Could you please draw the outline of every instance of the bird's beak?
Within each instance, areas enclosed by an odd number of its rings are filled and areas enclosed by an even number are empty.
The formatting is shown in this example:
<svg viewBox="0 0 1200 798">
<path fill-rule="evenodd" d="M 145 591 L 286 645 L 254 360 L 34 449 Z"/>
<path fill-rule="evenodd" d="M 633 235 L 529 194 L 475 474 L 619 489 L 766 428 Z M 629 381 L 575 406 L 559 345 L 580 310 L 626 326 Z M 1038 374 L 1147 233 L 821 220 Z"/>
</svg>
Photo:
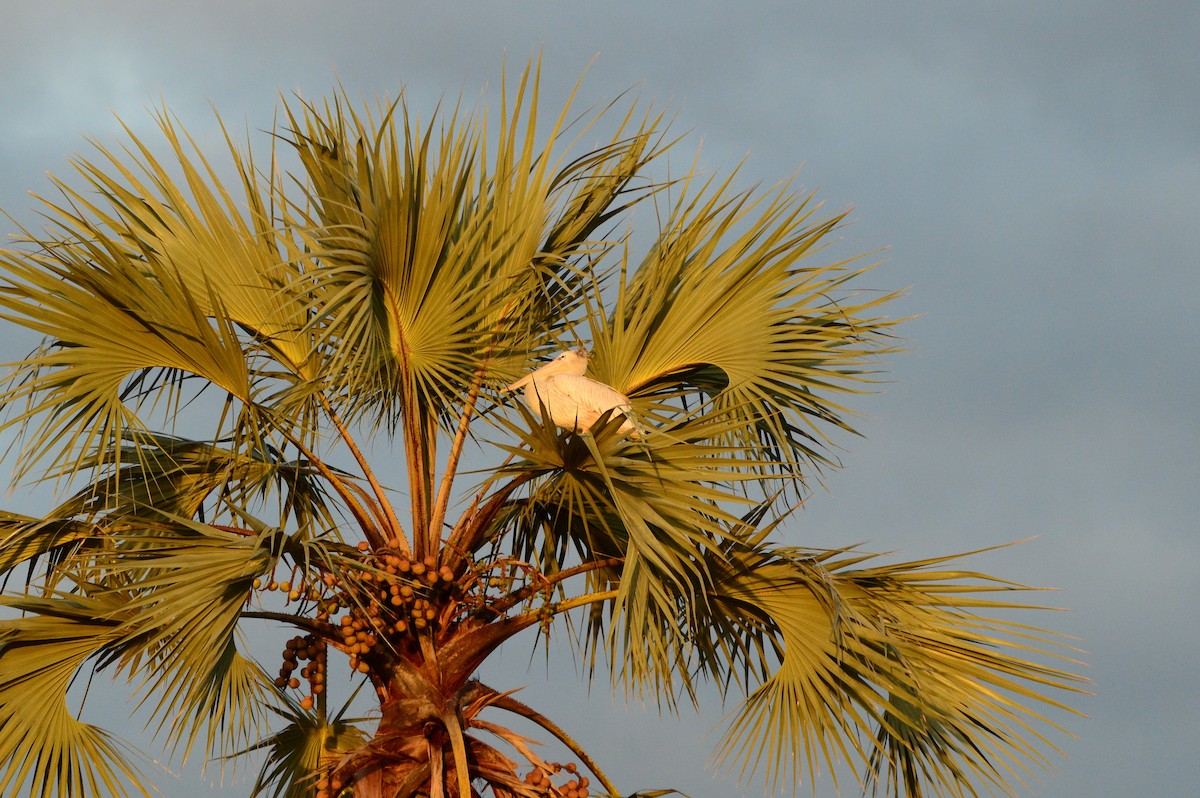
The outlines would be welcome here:
<svg viewBox="0 0 1200 798">
<path fill-rule="evenodd" d="M 513 392 L 523 387 L 529 383 L 533 375 L 529 374 L 514 382 L 504 388 L 502 392 Z"/>
</svg>

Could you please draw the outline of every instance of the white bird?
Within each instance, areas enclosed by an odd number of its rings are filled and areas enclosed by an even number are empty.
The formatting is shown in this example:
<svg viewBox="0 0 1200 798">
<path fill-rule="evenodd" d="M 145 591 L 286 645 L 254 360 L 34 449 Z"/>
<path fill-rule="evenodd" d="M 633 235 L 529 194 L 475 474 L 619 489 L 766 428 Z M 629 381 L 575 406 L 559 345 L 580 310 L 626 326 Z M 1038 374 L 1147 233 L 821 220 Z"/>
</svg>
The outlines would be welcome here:
<svg viewBox="0 0 1200 798">
<path fill-rule="evenodd" d="M 548 363 L 506 387 L 505 391 L 513 391 L 523 387 L 525 402 L 533 413 L 540 417 L 540 407 L 544 405 L 556 426 L 577 432 L 587 432 L 602 415 L 610 410 L 625 417 L 619 429 L 621 435 L 640 439 L 644 433 L 635 422 L 630 401 L 625 395 L 605 384 L 584 376 L 590 356 L 584 349 L 565 350 Z"/>
</svg>

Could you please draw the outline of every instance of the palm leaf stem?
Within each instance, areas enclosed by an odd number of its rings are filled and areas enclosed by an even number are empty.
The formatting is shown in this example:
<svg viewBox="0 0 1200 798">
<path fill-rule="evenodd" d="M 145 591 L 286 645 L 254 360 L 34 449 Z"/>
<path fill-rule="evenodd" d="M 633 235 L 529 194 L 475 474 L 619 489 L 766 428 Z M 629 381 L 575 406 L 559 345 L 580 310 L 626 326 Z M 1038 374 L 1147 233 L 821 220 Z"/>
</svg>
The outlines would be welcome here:
<svg viewBox="0 0 1200 798">
<path fill-rule="evenodd" d="M 404 412 L 402 420 L 402 425 L 413 526 L 415 558 L 422 559 L 437 549 L 437 543 L 441 536 L 429 527 L 430 514 L 429 495 L 431 470 L 429 466 L 433 459 L 433 431 L 424 413 Z M 404 408 L 413 408 L 416 404 L 416 398 L 409 390 L 405 390 Z M 405 359 L 403 367 L 406 372 L 409 366 Z"/>
<path fill-rule="evenodd" d="M 494 493 L 483 507 L 479 508 L 479 502 L 485 494 L 482 490 L 475 497 L 470 507 L 453 529 L 444 547 L 452 557 L 465 557 L 472 552 L 493 533 L 492 521 L 501 510 L 508 498 L 517 488 L 537 478 L 537 474 L 526 472 L 516 476 Z M 453 567 L 454 563 L 448 557 L 445 561 Z"/>
<path fill-rule="evenodd" d="M 449 502 L 450 494 L 469 428 L 471 418 L 478 400 L 484 377 L 484 370 L 477 369 L 466 399 L 449 453 L 446 468 L 439 486 L 430 522 L 431 530 L 440 529 L 444 522 Z"/>
<path fill-rule="evenodd" d="M 473 794 L 471 787 L 471 771 L 467 756 L 467 752 L 462 721 L 457 711 L 451 710 L 442 713 L 441 720 L 449 738 L 454 760 L 458 791 L 460 798 L 472 798 Z"/>
<path fill-rule="evenodd" d="M 376 515 L 382 514 L 387 526 L 391 533 L 392 544 L 401 554 L 408 556 L 410 551 L 407 539 L 402 526 L 383 488 L 376 478 L 373 470 L 344 423 L 323 394 L 319 394 L 319 399 L 329 418 L 360 468 L 374 495 L 377 508 Z M 370 530 L 363 529 L 370 538 Z"/>
<path fill-rule="evenodd" d="M 522 613 L 509 619 L 509 627 L 514 633 L 535 624 L 547 620 L 547 615 L 552 616 L 561 614 L 580 607 L 587 606 L 617 599 L 620 590 L 615 589 L 586 594 L 550 604 L 548 608 L 544 608 Z"/>
<path fill-rule="evenodd" d="M 473 674 L 488 655 L 503 643 L 522 631 L 540 623 L 545 623 L 554 616 L 581 607 L 613 600 L 619 596 L 619 590 L 610 590 L 583 595 L 511 617 L 504 618 L 495 622 L 483 623 L 468 631 L 460 639 L 460 644 L 453 651 L 441 653 L 440 660 L 444 674 L 460 674 L 464 679 Z M 423 635 L 420 639 L 424 645 L 426 639 Z"/>
<path fill-rule="evenodd" d="M 419 787 L 430 779 L 432 769 L 429 762 L 424 762 L 411 770 L 404 780 L 397 788 L 395 794 L 399 798 L 405 798 L 416 795 Z"/>
<path fill-rule="evenodd" d="M 371 500 L 362 490 L 343 480 L 297 436 L 285 429 L 279 430 L 332 486 L 344 502 L 370 544 L 375 548 L 384 548 L 386 542 L 378 531 L 378 526 L 386 522 L 385 517 L 377 502 Z M 356 495 L 368 503 L 370 514 L 359 501 Z"/>
<path fill-rule="evenodd" d="M 240 618 L 246 618 L 277 621 L 288 624 L 305 631 L 319 635 L 332 641 L 336 641 L 335 628 L 331 624 L 304 617 L 286 613 L 263 610 L 248 610 L 240 613 Z"/>
<path fill-rule="evenodd" d="M 615 557 L 606 559 L 590 561 L 561 571 L 553 575 L 543 576 L 535 583 L 526 585 L 503 598 L 491 603 L 490 608 L 502 613 L 532 596 L 540 590 L 557 584 L 577 575 L 591 571 L 617 566 L 624 562 L 624 558 Z"/>
<path fill-rule="evenodd" d="M 256 537 L 259 533 L 253 530 L 244 528 L 218 524 L 209 524 L 212 528 L 233 534 L 240 535 L 244 537 Z"/>
<path fill-rule="evenodd" d="M 523 717 L 549 732 L 575 755 L 583 765 L 587 767 L 604 787 L 607 794 L 615 796 L 620 794 L 615 786 L 583 748 L 564 730 L 551 720 L 527 705 L 506 694 L 502 694 L 490 687 L 480 684 L 480 688 L 491 692 L 490 704 Z"/>
</svg>

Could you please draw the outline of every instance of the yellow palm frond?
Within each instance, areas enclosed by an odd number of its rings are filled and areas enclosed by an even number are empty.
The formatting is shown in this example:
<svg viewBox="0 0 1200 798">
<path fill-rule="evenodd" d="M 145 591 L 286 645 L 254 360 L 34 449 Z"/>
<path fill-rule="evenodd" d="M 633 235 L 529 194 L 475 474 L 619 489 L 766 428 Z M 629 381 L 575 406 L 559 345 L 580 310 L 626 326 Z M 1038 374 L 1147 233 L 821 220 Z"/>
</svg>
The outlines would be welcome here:
<svg viewBox="0 0 1200 798">
<path fill-rule="evenodd" d="M 891 794 L 898 794 L 898 777 L 908 795 L 972 795 L 980 781 L 1009 794 L 1029 768 L 1051 766 L 1042 749 L 1054 749 L 1047 733 L 1062 731 L 1048 712 L 1070 711 L 1052 692 L 1081 690 L 1085 681 L 1063 666 L 1078 666 L 1066 641 L 1044 630 L 1003 619 L 1014 611 L 1045 609 L 999 596 L 1033 589 L 969 571 L 942 569 L 952 557 L 863 568 L 858 553 L 781 550 L 772 557 L 757 549 L 744 555 L 738 569 L 724 578 L 714 603 L 724 615 L 758 618 L 754 631 L 769 637 L 771 658 L 760 664 L 768 674 L 733 717 L 718 754 L 718 760 L 747 774 L 761 768 L 770 784 L 792 783 L 804 772 L 835 772 L 838 762 L 866 767 L 871 783 L 887 777 Z M 711 642 L 712 647 L 729 647 L 729 635 Z"/>
</svg>

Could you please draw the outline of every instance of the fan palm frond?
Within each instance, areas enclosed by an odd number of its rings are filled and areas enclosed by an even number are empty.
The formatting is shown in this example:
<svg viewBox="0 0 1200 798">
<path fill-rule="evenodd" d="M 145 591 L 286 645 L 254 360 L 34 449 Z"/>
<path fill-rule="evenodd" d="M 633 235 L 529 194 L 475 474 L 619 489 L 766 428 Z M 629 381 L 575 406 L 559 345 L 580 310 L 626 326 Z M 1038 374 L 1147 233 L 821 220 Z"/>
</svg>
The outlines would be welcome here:
<svg viewBox="0 0 1200 798">
<path fill-rule="evenodd" d="M 811 266 L 807 261 L 839 225 L 845 213 L 818 218 L 810 196 L 795 195 L 786 182 L 766 197 L 731 193 L 729 182 L 694 189 L 686 181 L 657 242 L 637 268 L 625 260 L 620 290 L 607 316 L 592 316 L 596 377 L 631 395 L 637 408 L 652 422 L 663 423 L 706 401 L 714 414 L 733 414 L 742 424 L 723 434 L 730 443 L 762 452 L 753 468 L 800 480 L 834 464 L 826 453 L 832 429 L 852 431 L 837 395 L 862 392 L 870 386 L 878 357 L 890 350 L 886 333 L 897 322 L 877 314 L 895 294 L 859 295 L 844 288 L 868 269 L 845 263 Z"/>
<path fill-rule="evenodd" d="M 368 736 L 350 719 L 345 718 L 349 703 L 332 717 L 326 717 L 321 708 L 305 709 L 290 697 L 284 696 L 284 707 L 271 707 L 272 711 L 286 722 L 284 727 L 239 753 L 244 754 L 256 751 L 266 751 L 266 757 L 252 790 L 251 797 L 266 796 L 273 798 L 307 798 L 313 794 L 322 772 L 332 770 L 343 755 L 363 747 L 368 741 Z"/>
<path fill-rule="evenodd" d="M 757 618 L 753 631 L 769 640 L 761 668 L 771 675 L 749 694 L 743 707 L 733 716 L 717 758 L 748 773 L 762 767 L 770 784 L 792 781 L 802 772 L 834 771 L 838 761 L 868 766 L 872 784 L 885 774 L 895 795 L 899 773 L 907 794 L 973 795 L 976 779 L 1011 794 L 1016 776 L 1050 764 L 1041 748 L 1053 746 L 1046 733 L 1061 730 L 1047 712 L 1070 710 L 1050 693 L 1081 690 L 1084 681 L 1062 666 L 1077 665 L 1065 640 L 1040 629 L 1004 619 L 1010 612 L 1045 608 L 998 596 L 1033 589 L 970 571 L 943 568 L 951 557 L 861 568 L 862 554 L 781 550 L 768 559 L 758 550 L 747 553 L 740 569 L 727 575 L 713 604 L 735 619 Z M 726 647 L 730 638 L 726 633 L 709 646 Z M 719 635 L 729 624 L 715 624 Z"/>
<path fill-rule="evenodd" d="M 178 520 L 175 527 L 162 527 L 154 534 L 127 531 L 116 539 L 112 548 L 96 554 L 94 565 L 114 585 L 105 592 L 123 597 L 125 610 L 132 616 L 120 626 L 120 637 L 105 650 L 101 664 L 115 663 L 118 673 L 141 677 L 142 703 L 149 708 L 170 744 L 187 756 L 203 731 L 207 753 L 211 754 L 242 745 L 263 721 L 263 705 L 271 682 L 259 666 L 244 656 L 237 645 L 237 625 L 255 578 L 272 570 L 276 555 L 267 541 Z"/>
<path fill-rule="evenodd" d="M 120 621 L 128 616 L 126 608 L 112 597 L 92 597 L 58 593 L 42 598 L 4 599 L 2 605 L 28 613 L 25 617 L 0 621 L 0 763 L 0 793 L 13 794 L 26 784 L 36 796 L 69 795 L 150 795 L 148 782 L 130 760 L 122 745 L 106 731 L 77 719 L 67 704 L 67 690 L 89 660 L 120 638 Z"/>
</svg>

